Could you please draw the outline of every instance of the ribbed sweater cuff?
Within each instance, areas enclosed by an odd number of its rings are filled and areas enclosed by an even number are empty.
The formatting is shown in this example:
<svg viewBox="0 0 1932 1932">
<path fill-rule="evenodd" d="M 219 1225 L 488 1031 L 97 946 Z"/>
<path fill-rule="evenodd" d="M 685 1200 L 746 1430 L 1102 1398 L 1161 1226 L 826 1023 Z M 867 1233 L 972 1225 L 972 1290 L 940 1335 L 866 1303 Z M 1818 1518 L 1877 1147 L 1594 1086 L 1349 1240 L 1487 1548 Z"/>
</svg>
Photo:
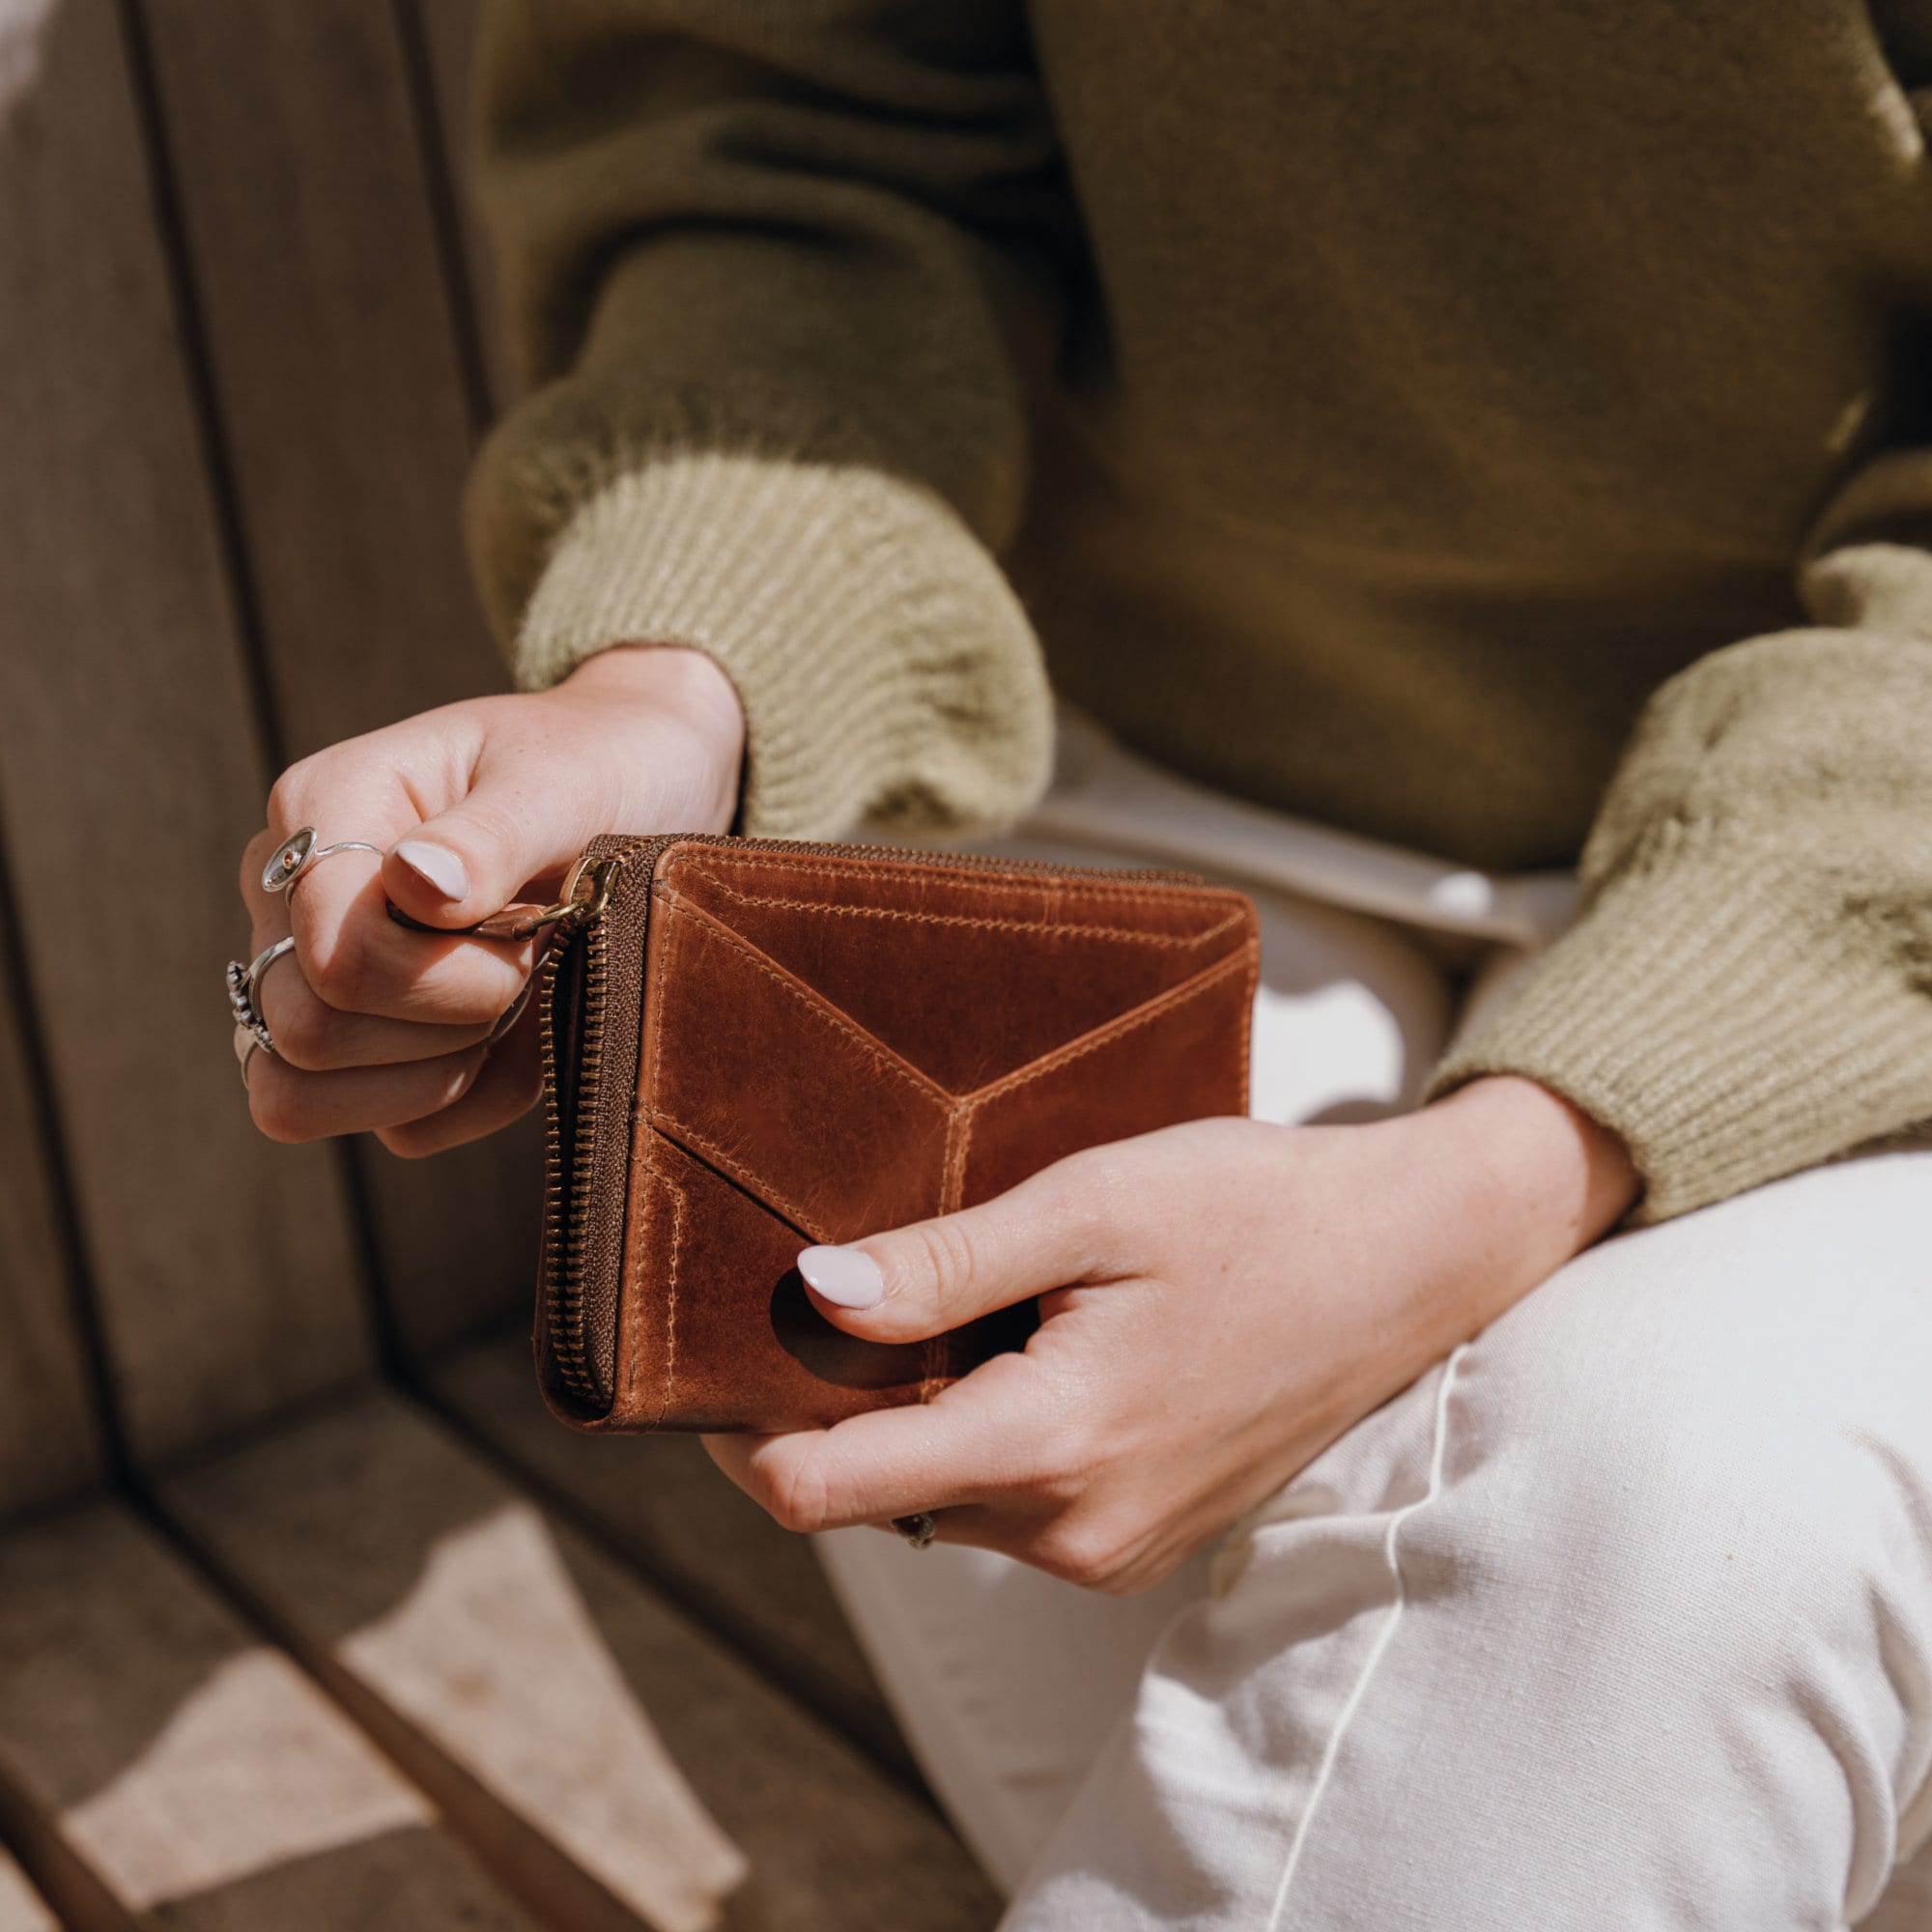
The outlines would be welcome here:
<svg viewBox="0 0 1932 1932">
<path fill-rule="evenodd" d="M 667 451 L 615 477 L 573 513 L 526 607 L 514 650 L 519 686 L 543 689 L 592 654 L 618 642 L 677 642 L 706 651 L 734 682 L 747 715 L 747 772 L 740 828 L 753 835 L 811 838 L 839 835 L 863 816 L 886 825 L 1000 829 L 1023 814 L 1045 785 L 1051 759 L 1051 702 L 1033 630 L 995 561 L 949 507 L 925 489 L 876 470 L 753 455 Z"/>
<path fill-rule="evenodd" d="M 1483 1074 L 1519 1073 L 1549 1087 L 1623 1137 L 1646 1183 L 1634 1221 L 1657 1222 L 1924 1125 L 1932 1054 L 1932 993 L 1877 914 L 1861 915 L 1817 880 L 1775 876 L 1760 854 L 1707 855 L 1612 884 L 1522 980 L 1498 1011 L 1454 1047 L 1432 1078 L 1430 1099 Z"/>
</svg>

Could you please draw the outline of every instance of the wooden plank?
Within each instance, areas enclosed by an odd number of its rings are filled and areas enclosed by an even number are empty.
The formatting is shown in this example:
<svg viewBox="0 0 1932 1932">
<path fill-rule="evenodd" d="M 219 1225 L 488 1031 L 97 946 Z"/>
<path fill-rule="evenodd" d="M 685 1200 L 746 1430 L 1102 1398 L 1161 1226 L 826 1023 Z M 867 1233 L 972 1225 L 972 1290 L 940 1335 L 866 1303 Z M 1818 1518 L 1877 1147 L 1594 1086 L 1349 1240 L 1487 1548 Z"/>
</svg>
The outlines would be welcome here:
<svg viewBox="0 0 1932 1932">
<path fill-rule="evenodd" d="M 254 0 L 144 0 L 169 152 L 182 185 L 185 233 L 205 326 L 283 748 L 290 758 L 451 699 L 502 687 L 506 673 L 487 637 L 461 554 L 457 506 L 474 429 L 459 370 L 396 15 L 388 0 L 325 0 L 266 8 Z M 418 1352 L 490 1321 L 528 1293 L 540 1206 L 534 1120 L 510 1134 L 415 1165 L 397 1163 L 370 1145 L 366 1171 L 379 1252 L 403 1347 Z M 362 827 L 324 827 L 332 838 L 356 837 Z"/>
<path fill-rule="evenodd" d="M 992 1924 L 997 1902 L 959 1846 L 926 1806 L 890 1782 L 609 1558 L 509 1485 L 423 1414 L 374 1393 L 343 1409 L 170 1479 L 165 1503 L 285 1638 L 476 1842 L 491 1842 L 550 1898 L 559 1925 L 596 1925 L 588 1901 L 566 1895 L 559 1879 L 578 1865 L 664 1932 L 692 1932 L 714 1923 L 831 1932 L 870 1924 L 945 1932 Z"/>
<path fill-rule="evenodd" d="M 533 1932 L 534 1924 L 439 1825 L 434 1809 L 283 1654 L 261 1642 L 146 1529 L 113 1504 L 101 1503 L 0 1542 L 0 1821 L 62 1915 L 76 1926 L 166 1927 L 168 1932 Z"/>
<path fill-rule="evenodd" d="M 0 116 L 0 404 L 6 449 L 0 468 L 0 805 L 26 960 L 73 1167 L 75 1192 L 130 1441 L 143 1453 L 162 1453 L 355 1372 L 367 1358 L 335 1160 L 326 1151 L 272 1149 L 251 1128 L 237 1077 L 218 969 L 229 948 L 245 943 L 234 883 L 239 845 L 258 821 L 267 777 L 224 576 L 124 51 L 106 0 L 81 0 L 39 13 L 9 58 L 13 96 Z"/>
<path fill-rule="evenodd" d="M 30 1508 L 92 1484 L 103 1470 L 102 1441 L 91 1405 L 85 1362 L 58 1229 L 50 1165 L 53 1156 L 30 1084 L 21 1032 L 25 1021 L 6 947 L 0 947 L 0 1332 L 6 1339 L 0 1350 L 0 1516 Z M 0 1905 L 0 1929 L 9 1921 Z"/>
<path fill-rule="evenodd" d="M 548 1412 L 537 1391 L 526 1332 L 488 1337 L 429 1367 L 425 1380 L 436 1399 L 541 1492 L 590 1522 L 607 1542 L 830 1721 L 860 1741 L 909 1782 L 917 1777 L 897 1726 L 807 1540 L 783 1531 L 720 1474 L 694 1436 L 589 1437 L 562 1426 Z"/>
<path fill-rule="evenodd" d="M 59 1927 L 51 1910 L 5 1850 L 0 1848 L 0 1932 L 59 1932 Z"/>
<path fill-rule="evenodd" d="M 516 391 L 491 244 L 474 190 L 474 119 L 471 95 L 472 58 L 481 11 L 480 0 L 412 0 L 426 51 L 435 100 L 436 130 L 444 155 L 444 170 L 456 220 L 471 323 L 478 348 L 487 395 L 495 412 L 500 412 L 514 398 Z"/>
</svg>

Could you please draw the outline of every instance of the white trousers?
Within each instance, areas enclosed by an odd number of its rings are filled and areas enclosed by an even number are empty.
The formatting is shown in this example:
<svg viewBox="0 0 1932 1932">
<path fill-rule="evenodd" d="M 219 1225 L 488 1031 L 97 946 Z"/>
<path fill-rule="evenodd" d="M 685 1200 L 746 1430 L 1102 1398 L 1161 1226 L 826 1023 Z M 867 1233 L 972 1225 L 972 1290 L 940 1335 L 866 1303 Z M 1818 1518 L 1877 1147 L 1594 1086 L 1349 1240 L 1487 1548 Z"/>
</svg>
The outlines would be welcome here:
<svg viewBox="0 0 1932 1932">
<path fill-rule="evenodd" d="M 1849 1161 L 1599 1244 L 1347 1435 L 1290 1485 L 1161 1587 L 1136 1599 L 1095 1597 L 991 1553 L 940 1545 L 923 1552 L 863 1528 L 820 1538 L 823 1560 L 937 1793 L 1009 1900 L 1008 1932 L 1840 1932 L 1932 1931 L 1932 1152 Z M 1017 846 L 1177 857 L 1241 878 L 1262 906 L 1264 970 L 1256 1011 L 1255 1112 L 1281 1121 L 1361 1118 L 1408 1104 L 1456 1018 L 1444 949 L 1480 947 L 1476 998 L 1505 997 L 1508 973 L 1562 922 L 1563 882 L 1478 880 L 1195 792 L 1117 754 L 1075 725 L 1061 782 Z"/>
</svg>

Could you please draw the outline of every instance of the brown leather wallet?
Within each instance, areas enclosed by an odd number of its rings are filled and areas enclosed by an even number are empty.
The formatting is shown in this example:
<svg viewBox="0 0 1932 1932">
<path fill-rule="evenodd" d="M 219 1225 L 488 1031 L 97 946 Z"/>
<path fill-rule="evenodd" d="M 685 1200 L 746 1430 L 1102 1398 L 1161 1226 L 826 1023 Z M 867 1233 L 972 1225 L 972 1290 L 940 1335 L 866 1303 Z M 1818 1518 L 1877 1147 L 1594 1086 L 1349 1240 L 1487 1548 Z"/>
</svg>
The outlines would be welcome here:
<svg viewBox="0 0 1932 1932">
<path fill-rule="evenodd" d="M 879 1346 L 838 1332 L 813 1309 L 793 1264 L 803 1244 L 845 1241 L 987 1199 L 1073 1150 L 1208 1115 L 1245 1113 L 1250 1007 L 1259 954 L 1254 907 L 1242 894 L 1182 874 L 1079 868 L 886 847 L 679 835 L 596 839 L 567 883 L 539 981 L 549 1170 L 535 1344 L 541 1382 L 554 1411 L 586 1430 L 782 1430 L 823 1425 L 869 1408 L 925 1401 L 994 1350 L 1024 1344 L 1033 1310 L 1007 1311 L 923 1345 Z"/>
</svg>

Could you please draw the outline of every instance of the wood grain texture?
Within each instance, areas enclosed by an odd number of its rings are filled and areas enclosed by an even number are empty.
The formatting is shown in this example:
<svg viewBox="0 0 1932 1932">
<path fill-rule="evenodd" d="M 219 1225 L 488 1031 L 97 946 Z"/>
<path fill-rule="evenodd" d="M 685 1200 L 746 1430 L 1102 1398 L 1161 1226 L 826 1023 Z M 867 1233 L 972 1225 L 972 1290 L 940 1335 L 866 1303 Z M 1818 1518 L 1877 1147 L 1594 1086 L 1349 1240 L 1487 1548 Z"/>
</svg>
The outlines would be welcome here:
<svg viewBox="0 0 1932 1932">
<path fill-rule="evenodd" d="M 11 54 L 10 98 L 0 118 L 0 806 L 26 961 L 73 1163 L 74 1189 L 129 1437 L 138 1452 L 157 1455 L 356 1372 L 367 1360 L 336 1164 L 327 1151 L 272 1149 L 251 1128 L 237 1077 L 219 969 L 246 934 L 234 886 L 240 844 L 259 818 L 267 776 L 219 550 L 124 51 L 107 0 L 79 0 L 45 11 Z"/>
<path fill-rule="evenodd" d="M 911 1783 L 917 1776 L 895 1722 L 807 1540 L 783 1531 L 717 1470 L 695 1436 L 588 1437 L 561 1426 L 548 1411 L 537 1389 L 527 1333 L 510 1332 L 483 1339 L 430 1366 L 425 1378 L 436 1398 L 543 1493 L 561 1499 L 646 1575 L 663 1580 L 691 1610 Z"/>
<path fill-rule="evenodd" d="M 575 1866 L 666 1932 L 721 1924 L 837 1932 L 857 1926 L 918 1927 L 926 1932 L 989 1926 L 998 1913 L 992 1893 L 934 1813 L 883 1777 L 614 1563 L 521 1494 L 421 1413 L 375 1393 L 337 1412 L 169 1480 L 166 1503 L 305 1659 L 474 1840 L 497 1846 L 500 1872 L 542 1890 L 560 1925 L 608 1924 L 564 1880 Z"/>
<path fill-rule="evenodd" d="M 62 1917 L 76 1926 L 137 1926 L 186 1932 L 534 1932 L 534 1924 L 445 1833 L 424 1794 L 405 1781 L 283 1654 L 261 1642 L 148 1531 L 112 1504 L 102 1503 L 0 1541 L 0 1818 Z"/>
<path fill-rule="evenodd" d="M 91 1485 L 102 1471 L 102 1443 L 94 1412 L 65 1254 L 58 1233 L 52 1169 L 58 1152 L 48 1142 L 30 1084 L 20 1029 L 26 1022 L 5 948 L 0 948 L 0 1518 Z M 8 1922 L 0 1904 L 0 1932 Z"/>
<path fill-rule="evenodd" d="M 208 335 L 217 409 L 231 463 L 280 738 L 290 759 L 451 699 L 502 688 L 506 671 L 486 634 L 461 552 L 457 507 L 474 429 L 462 378 L 397 14 L 389 0 L 319 0 L 268 8 L 252 0 L 143 0 L 170 154 L 181 184 L 186 246 Z M 537 1128 L 530 1120 L 512 1132 L 421 1164 L 402 1165 L 368 1144 L 365 1171 L 381 1264 L 402 1346 L 416 1353 L 483 1324 L 529 1292 L 540 1203 Z M 330 826 L 330 838 L 361 837 L 363 827 Z"/>
<path fill-rule="evenodd" d="M 472 55 L 483 0 L 412 0 L 421 26 L 436 99 L 437 126 L 456 216 L 470 313 L 492 412 L 500 414 L 516 394 L 490 241 L 473 189 L 474 137 L 471 88 Z"/>
</svg>

